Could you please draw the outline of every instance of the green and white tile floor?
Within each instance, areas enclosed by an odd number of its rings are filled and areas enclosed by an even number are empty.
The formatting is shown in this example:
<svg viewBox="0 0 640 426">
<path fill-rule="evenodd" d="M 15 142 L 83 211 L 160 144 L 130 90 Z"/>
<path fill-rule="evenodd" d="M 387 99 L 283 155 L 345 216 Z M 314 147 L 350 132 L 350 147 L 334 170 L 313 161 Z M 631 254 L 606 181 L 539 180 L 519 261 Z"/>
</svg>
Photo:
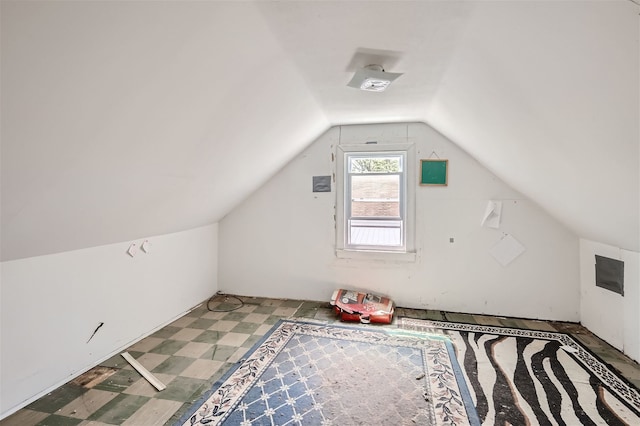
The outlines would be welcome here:
<svg viewBox="0 0 640 426">
<path fill-rule="evenodd" d="M 118 354 L 83 376 L 62 386 L 0 422 L 0 426 L 63 425 L 130 425 L 139 426 L 172 424 L 235 363 L 280 319 L 293 318 L 339 322 L 327 303 L 317 302 L 255 298 L 242 298 L 245 305 L 231 312 L 211 312 L 205 303 L 184 316 L 130 347 L 126 350 L 168 387 L 159 393 Z M 564 332 L 570 334 L 583 343 L 636 386 L 640 388 L 640 366 L 578 324 L 538 321 L 467 314 L 397 308 L 396 316 Z M 215 310 L 225 310 L 233 307 L 236 300 L 219 296 L 208 306 Z M 392 324 L 388 326 L 373 325 L 369 327 L 396 327 Z M 103 373 L 92 380 L 93 373 Z"/>
</svg>

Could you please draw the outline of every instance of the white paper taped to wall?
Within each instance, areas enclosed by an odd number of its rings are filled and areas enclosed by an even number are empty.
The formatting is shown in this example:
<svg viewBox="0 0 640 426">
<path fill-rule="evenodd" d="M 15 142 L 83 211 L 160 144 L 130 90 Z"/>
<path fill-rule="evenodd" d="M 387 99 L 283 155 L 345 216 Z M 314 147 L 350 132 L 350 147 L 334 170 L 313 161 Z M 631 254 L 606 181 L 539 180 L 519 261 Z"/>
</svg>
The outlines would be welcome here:
<svg viewBox="0 0 640 426">
<path fill-rule="evenodd" d="M 488 202 L 483 218 L 481 222 L 481 226 L 487 226 L 491 228 L 498 229 L 500 224 L 502 205 L 502 201 L 492 201 L 494 200 Z"/>
<path fill-rule="evenodd" d="M 488 251 L 504 268 L 526 250 L 524 246 L 510 235 L 507 234 Z"/>
</svg>

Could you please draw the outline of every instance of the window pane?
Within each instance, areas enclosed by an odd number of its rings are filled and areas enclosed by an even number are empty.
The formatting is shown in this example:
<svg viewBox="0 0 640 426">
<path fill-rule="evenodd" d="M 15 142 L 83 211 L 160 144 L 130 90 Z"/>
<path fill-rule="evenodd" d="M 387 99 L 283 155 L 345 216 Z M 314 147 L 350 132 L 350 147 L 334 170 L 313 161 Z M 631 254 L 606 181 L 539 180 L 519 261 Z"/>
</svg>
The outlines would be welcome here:
<svg viewBox="0 0 640 426">
<path fill-rule="evenodd" d="M 402 156 L 373 156 L 363 157 L 349 156 L 349 173 L 396 173 L 402 171 Z"/>
<path fill-rule="evenodd" d="M 400 218 L 400 175 L 366 175 L 362 176 L 354 175 L 351 179 L 351 217 L 371 217 Z"/>
<path fill-rule="evenodd" d="M 363 246 L 371 245 L 372 246 L 402 246 L 402 230 L 401 221 L 377 220 L 352 220 L 349 225 L 350 239 L 350 244 L 354 245 Z"/>
</svg>

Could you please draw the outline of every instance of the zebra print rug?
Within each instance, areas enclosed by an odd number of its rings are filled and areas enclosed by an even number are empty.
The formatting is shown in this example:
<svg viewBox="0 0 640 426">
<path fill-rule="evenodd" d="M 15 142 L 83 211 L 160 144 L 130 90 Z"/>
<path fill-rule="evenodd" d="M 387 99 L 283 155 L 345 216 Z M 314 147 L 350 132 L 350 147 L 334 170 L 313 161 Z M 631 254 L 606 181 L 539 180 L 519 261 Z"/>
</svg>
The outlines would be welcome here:
<svg viewBox="0 0 640 426">
<path fill-rule="evenodd" d="M 609 369 L 604 363 L 579 343 L 566 334 L 549 332 L 445 322 L 400 318 L 397 323 L 400 329 L 447 335 L 454 347 L 481 424 L 542 425 L 640 425 L 640 393 L 635 387 Z"/>
</svg>

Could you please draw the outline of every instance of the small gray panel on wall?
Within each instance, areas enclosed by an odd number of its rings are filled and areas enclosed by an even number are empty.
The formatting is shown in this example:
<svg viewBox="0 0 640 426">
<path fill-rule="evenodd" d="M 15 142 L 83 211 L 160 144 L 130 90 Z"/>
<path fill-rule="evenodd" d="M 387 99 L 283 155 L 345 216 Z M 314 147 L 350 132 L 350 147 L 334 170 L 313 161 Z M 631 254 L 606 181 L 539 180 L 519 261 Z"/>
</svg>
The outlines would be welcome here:
<svg viewBox="0 0 640 426">
<path fill-rule="evenodd" d="M 596 271 L 596 286 L 607 289 L 624 296 L 624 262 L 619 260 L 608 258 L 603 256 L 595 255 L 596 265 L 595 263 Z"/>
<path fill-rule="evenodd" d="M 313 192 L 331 192 L 331 176 L 313 176 Z"/>
</svg>

